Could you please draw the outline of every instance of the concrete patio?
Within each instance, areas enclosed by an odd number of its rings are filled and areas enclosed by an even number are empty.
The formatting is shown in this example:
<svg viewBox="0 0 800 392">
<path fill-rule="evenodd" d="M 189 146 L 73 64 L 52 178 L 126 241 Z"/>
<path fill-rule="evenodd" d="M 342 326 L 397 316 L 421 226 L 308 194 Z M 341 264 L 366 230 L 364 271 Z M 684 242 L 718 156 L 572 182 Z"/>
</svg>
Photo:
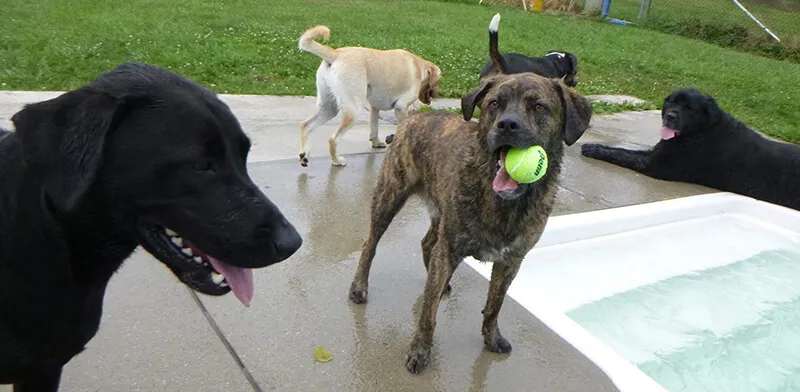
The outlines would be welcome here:
<svg viewBox="0 0 800 392">
<path fill-rule="evenodd" d="M 338 117 L 312 135 L 311 165 L 304 169 L 296 162 L 299 123 L 313 112 L 314 97 L 225 96 L 227 101 L 254 142 L 249 159 L 250 174 L 302 233 L 305 243 L 299 252 L 286 262 L 255 272 L 256 293 L 251 307 L 246 309 L 231 295 L 219 298 L 197 297 L 178 282 L 163 265 L 141 250 L 113 277 L 105 301 L 105 311 L 99 333 L 89 344 L 87 350 L 66 365 L 61 391 L 358 391 L 616 391 L 601 371 L 514 301 L 508 298 L 500 317 L 500 328 L 515 348 L 509 356 L 485 352 L 479 328 L 488 282 L 466 265 L 457 270 L 453 279 L 453 292 L 440 306 L 431 366 L 421 375 L 410 375 L 402 364 L 413 332 L 425 278 L 419 246 L 429 220 L 417 201 L 410 202 L 393 223 L 379 246 L 370 281 L 370 302 L 365 306 L 350 304 L 347 293 L 367 227 L 369 201 L 384 152 L 369 149 L 366 111 L 341 143 L 340 150 L 347 155 L 348 167 L 331 168 L 327 154 L 327 139 L 338 123 Z M 596 117 L 579 143 L 567 149 L 556 213 L 565 214 L 655 201 L 710 192 L 707 188 L 656 180 L 580 156 L 580 143 L 595 142 L 644 148 L 658 141 L 659 112 L 639 112 Z M 58 93 L 0 92 L 0 126 L 9 127 L 8 118 L 26 103 L 51 98 Z M 332 352 L 332 362 L 316 363 L 312 352 L 319 344 Z M 383 120 L 380 126 L 381 137 L 393 132 L 394 126 Z M 455 106 L 452 100 L 441 100 L 438 105 Z M 12 388 L 0 385 L 0 392 L 9 392 Z"/>
</svg>

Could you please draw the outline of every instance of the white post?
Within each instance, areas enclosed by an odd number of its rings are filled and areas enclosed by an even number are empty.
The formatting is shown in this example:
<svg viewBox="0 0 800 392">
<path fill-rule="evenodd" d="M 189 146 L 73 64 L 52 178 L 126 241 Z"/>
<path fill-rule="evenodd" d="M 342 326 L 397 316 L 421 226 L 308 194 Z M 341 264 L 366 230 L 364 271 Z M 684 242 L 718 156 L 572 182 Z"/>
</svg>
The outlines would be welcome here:
<svg viewBox="0 0 800 392">
<path fill-rule="evenodd" d="M 764 25 L 751 14 L 738 0 L 731 0 L 744 12 L 760 27 L 765 31 L 773 38 L 778 42 L 781 42 L 780 38 L 778 37 L 774 34 Z"/>
</svg>

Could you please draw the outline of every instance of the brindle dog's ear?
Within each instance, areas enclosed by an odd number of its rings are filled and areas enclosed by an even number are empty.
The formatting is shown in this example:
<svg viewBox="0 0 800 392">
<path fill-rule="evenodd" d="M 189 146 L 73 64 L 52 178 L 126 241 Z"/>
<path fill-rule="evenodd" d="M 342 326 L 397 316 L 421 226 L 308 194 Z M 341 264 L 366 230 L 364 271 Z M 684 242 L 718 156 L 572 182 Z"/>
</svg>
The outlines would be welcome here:
<svg viewBox="0 0 800 392">
<path fill-rule="evenodd" d="M 563 122 L 564 124 L 563 136 L 564 142 L 569 146 L 575 143 L 583 134 L 588 127 L 591 119 L 593 109 L 590 101 L 581 95 L 563 85 L 563 81 L 557 80 L 553 82 L 560 93 L 564 116 Z"/>
<path fill-rule="evenodd" d="M 480 105 L 488 92 L 495 84 L 499 76 L 484 78 L 480 83 L 478 87 L 474 89 L 462 97 L 461 102 L 461 107 L 464 120 L 469 121 L 473 116 L 475 107 Z"/>
<path fill-rule="evenodd" d="M 17 136 L 22 144 L 24 159 L 31 170 L 38 178 L 46 193 L 60 210 L 68 212 L 75 208 L 89 188 L 102 161 L 103 149 L 108 131 L 113 128 L 119 117 L 121 101 L 104 93 L 85 87 L 64 94 L 54 99 L 28 105 L 12 117 Z"/>
</svg>

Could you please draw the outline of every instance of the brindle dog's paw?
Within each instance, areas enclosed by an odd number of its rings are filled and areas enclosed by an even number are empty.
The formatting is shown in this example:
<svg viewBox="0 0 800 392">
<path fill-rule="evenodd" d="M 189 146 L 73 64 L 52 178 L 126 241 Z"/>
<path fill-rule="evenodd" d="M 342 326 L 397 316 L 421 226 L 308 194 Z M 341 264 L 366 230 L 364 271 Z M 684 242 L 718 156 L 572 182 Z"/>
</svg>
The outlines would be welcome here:
<svg viewBox="0 0 800 392">
<path fill-rule="evenodd" d="M 350 288 L 349 293 L 349 298 L 353 303 L 358 304 L 363 304 L 367 302 L 368 293 L 366 288 L 362 288 L 353 283 Z"/>
<path fill-rule="evenodd" d="M 511 344 L 504 338 L 498 334 L 493 337 L 484 337 L 485 345 L 487 349 L 492 352 L 499 353 L 503 354 L 511 352 L 512 348 Z"/>
<path fill-rule="evenodd" d="M 307 155 L 305 152 L 301 152 L 303 153 L 299 153 L 299 162 L 303 167 L 307 167 L 309 162 Z"/>
<path fill-rule="evenodd" d="M 408 371 L 412 373 L 417 374 L 421 373 L 427 366 L 429 361 L 430 351 L 428 350 L 412 348 L 408 354 L 406 360 L 406 367 Z"/>
<path fill-rule="evenodd" d="M 443 292 L 443 295 L 447 296 L 451 294 L 452 290 L 452 288 L 450 284 L 449 285 L 448 283 Z"/>
<path fill-rule="evenodd" d="M 581 153 L 585 156 L 591 158 L 598 158 L 602 156 L 604 152 L 606 147 L 600 144 L 595 144 L 583 144 L 581 147 Z"/>
</svg>

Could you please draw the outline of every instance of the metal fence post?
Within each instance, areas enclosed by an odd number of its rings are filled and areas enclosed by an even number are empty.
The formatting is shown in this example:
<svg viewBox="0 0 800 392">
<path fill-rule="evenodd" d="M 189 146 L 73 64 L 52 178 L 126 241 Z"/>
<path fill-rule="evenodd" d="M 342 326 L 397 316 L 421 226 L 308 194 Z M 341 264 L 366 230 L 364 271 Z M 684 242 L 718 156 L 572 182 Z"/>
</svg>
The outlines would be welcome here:
<svg viewBox="0 0 800 392">
<path fill-rule="evenodd" d="M 642 0 L 641 3 L 639 13 L 637 19 L 637 23 L 641 23 L 645 21 L 647 18 L 649 11 L 651 0 Z"/>
</svg>

